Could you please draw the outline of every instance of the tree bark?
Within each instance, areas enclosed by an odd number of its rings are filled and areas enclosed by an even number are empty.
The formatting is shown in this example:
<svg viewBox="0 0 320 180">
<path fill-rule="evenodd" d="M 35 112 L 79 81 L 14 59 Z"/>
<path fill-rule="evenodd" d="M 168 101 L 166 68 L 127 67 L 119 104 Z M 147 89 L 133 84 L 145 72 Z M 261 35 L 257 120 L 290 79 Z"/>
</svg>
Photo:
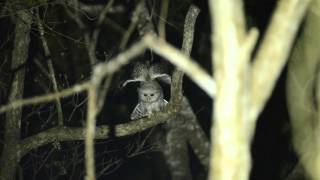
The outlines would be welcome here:
<svg viewBox="0 0 320 180">
<path fill-rule="evenodd" d="M 319 136 L 320 134 L 319 114 L 320 110 L 319 105 L 319 78 L 320 54 L 318 47 L 320 37 L 315 35 L 320 31 L 320 18 L 319 14 L 320 4 L 320 0 L 314 0 L 311 5 L 307 15 L 305 25 L 301 35 L 297 42 L 289 64 L 287 84 L 287 101 L 289 113 L 293 131 L 293 142 L 296 151 L 300 157 L 300 161 L 306 173 L 312 179 L 320 179 L 320 152 L 319 154 L 320 146 Z"/>
<path fill-rule="evenodd" d="M 26 10 L 19 10 L 17 13 L 15 32 L 14 47 L 13 51 L 11 64 L 11 68 L 16 71 L 13 76 L 10 92 L 9 98 L 9 102 L 17 99 L 21 99 L 23 95 L 24 87 L 25 69 L 20 67 L 24 65 L 27 59 L 30 39 L 30 31 L 31 27 L 32 19 Z M 0 180 L 14 180 L 16 172 L 17 165 L 21 157 L 20 149 L 19 145 L 20 135 L 20 124 L 22 112 L 22 108 L 17 108 L 6 113 L 6 117 L 4 137 L 4 146 L 1 157 L 0 164 Z"/>
</svg>

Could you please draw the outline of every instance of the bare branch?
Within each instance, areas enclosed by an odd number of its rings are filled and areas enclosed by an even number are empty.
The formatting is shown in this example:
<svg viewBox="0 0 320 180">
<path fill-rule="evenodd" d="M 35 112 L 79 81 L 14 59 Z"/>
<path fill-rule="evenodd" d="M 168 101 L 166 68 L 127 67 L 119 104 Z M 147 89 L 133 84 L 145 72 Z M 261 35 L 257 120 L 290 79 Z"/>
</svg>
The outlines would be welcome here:
<svg viewBox="0 0 320 180">
<path fill-rule="evenodd" d="M 95 133 L 96 125 L 96 120 L 97 110 L 96 106 L 97 102 L 97 88 L 100 82 L 96 82 L 98 83 L 92 83 L 92 84 L 88 91 L 88 96 L 87 115 L 87 119 L 85 141 L 85 153 L 86 175 L 85 179 L 88 180 L 95 180 L 95 169 L 94 142 Z M 93 74 L 92 81 L 90 82 L 94 82 L 95 74 Z"/>
<path fill-rule="evenodd" d="M 128 28 L 123 36 L 123 37 L 120 43 L 119 48 L 120 50 L 124 50 L 129 40 L 131 35 L 135 29 L 135 28 L 138 24 L 139 20 L 139 16 L 142 12 L 144 9 L 143 7 L 145 4 L 144 0 L 141 0 L 136 6 L 135 10 L 133 11 L 131 20 L 130 24 Z"/>
<path fill-rule="evenodd" d="M 270 96 L 273 88 L 286 62 L 294 40 L 297 30 L 311 0 L 289 0 L 287 1 L 279 1 L 276 9 L 273 15 L 272 19 L 265 36 L 261 46 L 259 49 L 254 61 L 252 69 L 252 85 L 251 89 L 252 97 L 252 106 L 250 114 L 250 122 L 252 126 L 255 126 L 256 119 L 262 110 L 267 100 Z"/>
<path fill-rule="evenodd" d="M 293 50 L 293 53 L 289 61 L 287 79 L 287 103 L 292 127 L 293 137 L 293 143 L 296 151 L 300 157 L 300 161 L 297 167 L 298 170 L 303 168 L 304 174 L 308 175 L 310 179 L 320 179 L 320 173 L 318 170 L 320 167 L 320 144 L 319 140 L 320 128 L 319 122 L 320 122 L 319 115 L 320 111 L 319 107 L 320 98 L 319 100 L 320 89 L 319 91 L 320 81 L 319 83 L 320 52 L 318 48 L 319 36 L 314 36 L 314 34 L 318 33 L 320 29 L 320 15 L 319 17 L 320 4 L 320 0 L 316 0 L 311 2 L 304 26 Z"/>
<path fill-rule="evenodd" d="M 24 99 L 19 100 L 10 102 L 8 105 L 3 105 L 5 106 L 0 107 L 0 113 L 2 113 L 8 111 L 8 110 L 18 108 L 22 106 L 39 104 L 42 103 L 51 101 L 56 99 L 57 98 L 66 97 L 74 94 L 79 93 L 83 91 L 88 89 L 90 86 L 91 85 L 87 82 L 85 82 L 85 83 L 77 85 L 76 85 L 72 87 L 56 93 L 53 93 L 40 96 L 35 96 L 30 98 Z"/>
<path fill-rule="evenodd" d="M 217 179 L 221 180 L 234 179 L 244 180 L 248 179 L 251 166 L 250 157 L 250 144 L 247 139 L 246 120 L 246 116 L 248 108 L 249 96 L 248 92 L 249 66 L 250 55 L 252 51 L 246 51 L 247 54 L 243 54 L 244 45 L 248 44 L 244 41 L 246 38 L 245 21 L 242 8 L 243 8 L 242 0 L 210 0 L 211 18 L 211 27 L 213 27 L 212 38 L 212 60 L 214 76 L 217 83 L 217 92 L 213 107 L 214 107 L 212 120 L 211 141 L 212 139 L 211 150 L 211 154 L 209 180 Z"/>
<path fill-rule="evenodd" d="M 61 127 L 55 127 L 30 137 L 26 138 L 21 142 L 22 154 L 23 155 L 27 153 L 31 150 L 50 143 L 56 141 L 62 141 L 85 140 L 85 128 Z M 166 122 L 169 118 L 180 110 L 180 106 L 178 105 L 169 104 L 163 112 L 159 112 L 155 114 L 148 118 L 144 118 L 123 124 L 115 125 L 114 136 L 119 137 L 126 136 L 137 133 L 162 123 Z M 107 139 L 110 134 L 110 126 L 100 126 L 96 128 L 95 139 Z"/>
<path fill-rule="evenodd" d="M 5 117 L 4 138 L 4 143 L 1 154 L 0 161 L 0 175 L 1 173 L 0 179 L 3 180 L 11 179 L 15 177 L 17 165 L 21 157 L 19 153 L 11 153 L 19 151 L 19 142 L 21 135 L 21 125 L 22 109 L 21 107 L 17 109 L 11 109 L 7 112 Z M 11 62 L 11 68 L 14 69 L 24 64 L 27 60 L 28 56 L 28 52 L 30 40 L 30 35 L 32 20 L 31 16 L 27 10 L 17 10 L 17 17 L 15 23 L 15 35 L 13 45 L 12 57 Z M 12 82 L 10 88 L 8 100 L 11 101 L 22 98 L 24 92 L 25 68 L 22 68 L 13 74 Z"/>
<path fill-rule="evenodd" d="M 193 5 L 189 7 L 189 9 L 185 19 L 184 28 L 184 32 L 182 46 L 182 51 L 186 56 L 190 57 L 191 52 L 193 44 L 194 36 L 194 28 L 197 17 L 200 12 L 200 9 Z M 172 76 L 172 82 L 174 83 L 172 86 L 171 95 L 174 99 L 172 100 L 178 100 L 182 98 L 182 89 L 183 77 L 184 73 L 177 68 L 176 68 Z"/>
<path fill-rule="evenodd" d="M 47 63 L 49 70 L 49 76 L 53 86 L 53 90 L 54 92 L 58 92 L 58 87 L 52 62 L 51 55 L 46 38 L 44 36 L 45 33 L 44 30 L 42 23 L 40 19 L 39 13 L 39 9 L 37 9 L 36 15 L 36 19 L 38 27 L 38 29 L 40 33 L 40 37 L 44 51 L 44 53 Z M 58 116 L 58 125 L 61 126 L 63 125 L 63 113 L 61 103 L 59 98 L 57 98 L 56 101 L 56 105 Z"/>
<path fill-rule="evenodd" d="M 158 25 L 159 33 L 159 37 L 160 37 L 165 40 L 166 38 L 166 28 L 165 28 L 167 17 L 169 4 L 170 2 L 170 0 L 165 0 L 163 1 L 162 2 L 161 9 Z"/>
</svg>

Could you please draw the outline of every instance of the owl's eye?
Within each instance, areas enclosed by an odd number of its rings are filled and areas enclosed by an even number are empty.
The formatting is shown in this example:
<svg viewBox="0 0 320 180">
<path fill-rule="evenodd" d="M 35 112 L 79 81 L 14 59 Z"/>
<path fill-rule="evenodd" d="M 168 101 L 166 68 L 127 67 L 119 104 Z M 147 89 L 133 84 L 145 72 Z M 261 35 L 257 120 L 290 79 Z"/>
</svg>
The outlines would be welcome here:
<svg viewBox="0 0 320 180">
<path fill-rule="evenodd" d="M 154 94 L 150 94 L 150 96 L 154 96 Z"/>
<path fill-rule="evenodd" d="M 146 94 L 142 94 L 146 97 L 148 95 Z"/>
</svg>

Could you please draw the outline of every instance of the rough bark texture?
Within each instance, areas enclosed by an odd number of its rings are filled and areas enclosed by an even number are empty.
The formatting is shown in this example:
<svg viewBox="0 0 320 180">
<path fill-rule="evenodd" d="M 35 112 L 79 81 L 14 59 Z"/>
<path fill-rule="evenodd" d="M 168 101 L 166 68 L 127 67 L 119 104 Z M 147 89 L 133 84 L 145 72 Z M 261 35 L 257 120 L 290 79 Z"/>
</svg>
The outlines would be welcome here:
<svg viewBox="0 0 320 180">
<path fill-rule="evenodd" d="M 189 161 L 188 142 L 190 144 L 192 149 L 199 159 L 202 165 L 207 169 L 209 162 L 209 150 L 210 145 L 208 139 L 201 128 L 197 120 L 195 115 L 192 110 L 187 98 L 184 97 L 181 103 L 182 103 L 181 111 L 171 120 L 167 122 L 168 131 L 166 135 L 166 142 L 164 150 L 164 154 L 166 158 L 167 163 L 171 172 L 172 180 L 192 180 Z"/>
<path fill-rule="evenodd" d="M 149 11 L 146 5 L 146 4 L 145 0 L 144 2 L 140 2 L 142 3 L 137 6 L 141 6 L 141 10 L 138 12 L 142 12 L 139 15 L 139 19 L 137 24 L 138 32 L 139 30 L 139 35 L 142 36 L 148 33 L 156 34 L 154 24 L 152 22 L 152 16 Z"/>
<path fill-rule="evenodd" d="M 186 97 L 181 97 L 182 95 L 183 72 L 178 69 L 177 68 L 173 74 L 173 91 L 178 91 L 173 94 L 179 97 L 174 97 L 173 101 L 183 98 L 181 106 L 181 111 L 177 115 L 177 116 L 170 121 L 168 123 L 169 130 L 166 136 L 167 143 L 166 146 L 168 147 L 164 153 L 166 157 L 169 167 L 171 171 L 172 179 L 175 180 L 186 179 L 184 180 L 192 179 L 190 168 L 188 152 L 188 143 L 190 144 L 192 149 L 199 159 L 202 165 L 207 169 L 209 162 L 209 141 L 201 128 L 193 111 Z M 185 19 L 184 30 L 184 34 L 182 46 L 182 51 L 188 56 L 190 56 L 192 48 L 194 36 L 194 26 L 198 15 L 200 11 L 197 7 L 191 6 L 189 10 Z"/>
<path fill-rule="evenodd" d="M 16 109 L 6 112 L 6 118 L 4 140 L 4 147 L 1 156 L 0 167 L 0 180 L 14 180 L 15 178 L 16 168 L 21 156 L 19 144 L 20 136 L 20 123 L 22 111 L 21 107 Z M 32 20 L 30 16 L 27 11 L 23 10 L 19 10 L 17 14 L 15 31 L 14 48 L 12 55 L 11 68 L 15 69 L 25 63 L 28 56 L 28 52 L 30 37 L 30 31 Z M 23 95 L 24 86 L 25 70 L 23 67 L 14 73 L 10 90 L 9 102 L 17 99 L 21 99 Z"/>
<path fill-rule="evenodd" d="M 184 117 L 177 113 L 176 117 L 171 120 L 167 123 L 168 127 L 168 131 L 166 135 L 166 142 L 164 152 L 165 157 L 171 173 L 171 176 L 172 180 L 191 180 L 192 178 L 189 165 L 189 156 L 187 142 L 187 133 L 183 130 L 187 129 L 188 123 L 184 118 Z"/>
</svg>

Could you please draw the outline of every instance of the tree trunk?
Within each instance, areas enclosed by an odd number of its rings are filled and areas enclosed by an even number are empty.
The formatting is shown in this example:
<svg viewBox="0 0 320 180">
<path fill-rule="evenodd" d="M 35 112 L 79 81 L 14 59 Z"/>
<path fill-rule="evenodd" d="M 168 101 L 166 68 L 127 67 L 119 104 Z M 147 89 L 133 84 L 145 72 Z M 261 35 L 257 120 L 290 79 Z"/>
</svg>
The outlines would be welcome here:
<svg viewBox="0 0 320 180">
<path fill-rule="evenodd" d="M 295 46 L 288 68 L 287 87 L 287 102 L 293 134 L 293 141 L 295 149 L 300 158 L 300 162 L 304 169 L 304 172 L 308 175 L 310 179 L 320 179 L 320 170 L 319 172 L 320 164 L 320 140 L 319 142 L 320 128 L 319 120 L 320 110 L 319 106 L 320 98 L 319 81 L 320 53 L 318 47 L 319 45 L 320 37 L 314 35 L 320 31 L 320 18 L 319 14 L 320 6 L 320 0 L 314 0 L 311 4 L 310 8 L 306 17 L 304 28 Z"/>
<path fill-rule="evenodd" d="M 13 77 L 8 101 L 10 102 L 16 99 L 21 99 L 23 95 L 24 87 L 25 69 L 20 67 L 24 65 L 27 59 L 30 39 L 30 32 L 32 20 L 30 16 L 27 11 L 23 10 L 19 10 L 17 13 L 15 32 L 14 47 L 13 51 L 11 64 L 11 68 L 15 71 Z M 22 108 L 17 108 L 6 113 L 6 117 L 4 137 L 4 145 L 1 157 L 0 164 L 0 180 L 15 180 L 16 167 L 21 157 L 21 150 L 19 149 L 21 125 Z"/>
</svg>

